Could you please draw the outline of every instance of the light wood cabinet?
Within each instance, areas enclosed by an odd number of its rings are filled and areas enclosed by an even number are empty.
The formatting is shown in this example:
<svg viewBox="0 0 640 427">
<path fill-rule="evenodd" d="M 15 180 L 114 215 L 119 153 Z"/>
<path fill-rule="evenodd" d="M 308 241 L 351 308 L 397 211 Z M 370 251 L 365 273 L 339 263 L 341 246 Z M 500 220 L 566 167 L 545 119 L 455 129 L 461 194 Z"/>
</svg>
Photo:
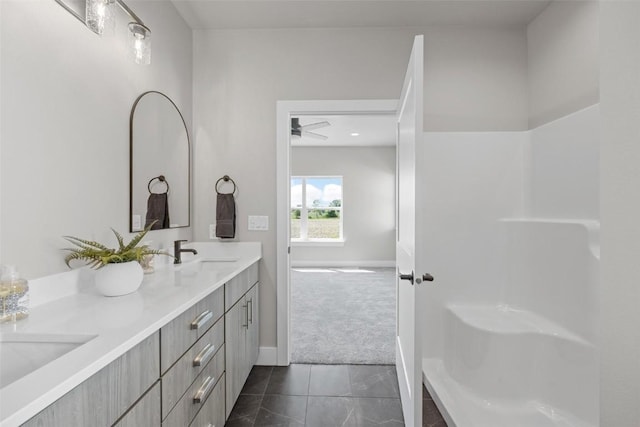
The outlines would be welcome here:
<svg viewBox="0 0 640 427">
<path fill-rule="evenodd" d="M 29 427 L 107 426 L 128 427 L 223 427 L 258 356 L 259 346 L 259 310 L 258 263 L 255 263 L 169 322 L 149 337 L 23 424 Z"/>
<path fill-rule="evenodd" d="M 213 358 L 222 348 L 224 344 L 224 321 L 221 317 L 212 328 L 188 350 L 162 377 L 162 418 L 164 419 L 174 407 L 184 393 L 188 386 L 192 384 Z"/>
<path fill-rule="evenodd" d="M 259 283 L 255 283 L 235 304 L 225 315 L 225 337 L 227 357 L 226 373 L 227 377 L 226 392 L 226 417 L 228 418 L 252 368 L 257 361 L 259 349 Z"/>
</svg>

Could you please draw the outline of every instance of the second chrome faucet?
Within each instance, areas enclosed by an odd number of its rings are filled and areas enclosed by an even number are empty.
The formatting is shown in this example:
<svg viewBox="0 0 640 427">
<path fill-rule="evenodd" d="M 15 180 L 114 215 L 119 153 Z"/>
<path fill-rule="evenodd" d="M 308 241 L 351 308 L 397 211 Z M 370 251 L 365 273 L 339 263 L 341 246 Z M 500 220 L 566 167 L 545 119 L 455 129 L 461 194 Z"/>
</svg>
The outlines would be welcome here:
<svg viewBox="0 0 640 427">
<path fill-rule="evenodd" d="M 197 255 L 197 251 L 194 249 L 185 249 L 181 247 L 182 243 L 188 241 L 186 240 L 178 240 L 174 241 L 174 264 L 180 264 L 182 263 L 181 256 L 182 253 L 187 252 L 194 253 L 192 254 Z"/>
</svg>

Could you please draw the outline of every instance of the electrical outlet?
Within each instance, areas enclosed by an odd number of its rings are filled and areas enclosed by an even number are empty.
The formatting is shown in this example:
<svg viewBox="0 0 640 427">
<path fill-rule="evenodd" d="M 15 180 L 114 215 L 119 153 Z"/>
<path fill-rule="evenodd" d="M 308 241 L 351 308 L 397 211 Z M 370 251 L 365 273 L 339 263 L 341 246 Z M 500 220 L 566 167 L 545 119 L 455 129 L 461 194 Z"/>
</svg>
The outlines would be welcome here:
<svg viewBox="0 0 640 427">
<path fill-rule="evenodd" d="M 215 239 L 216 237 L 216 225 L 214 224 L 210 224 L 209 227 L 209 239 Z"/>
<path fill-rule="evenodd" d="M 142 228 L 141 219 L 141 215 L 134 214 L 132 217 L 132 226 L 133 230 L 139 230 Z"/>
</svg>

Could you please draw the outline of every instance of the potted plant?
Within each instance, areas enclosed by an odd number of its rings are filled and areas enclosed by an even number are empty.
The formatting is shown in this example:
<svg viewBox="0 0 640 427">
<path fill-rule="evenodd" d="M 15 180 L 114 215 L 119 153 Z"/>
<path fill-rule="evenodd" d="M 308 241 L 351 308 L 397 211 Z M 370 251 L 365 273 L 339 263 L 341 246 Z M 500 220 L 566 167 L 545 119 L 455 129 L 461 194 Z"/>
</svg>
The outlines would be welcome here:
<svg viewBox="0 0 640 427">
<path fill-rule="evenodd" d="M 76 247 L 63 249 L 69 252 L 65 258 L 65 262 L 70 269 L 70 263 L 75 260 L 85 261 L 90 267 L 97 270 L 95 278 L 97 288 L 104 296 L 119 296 L 128 294 L 136 291 L 142 283 L 143 270 L 139 262 L 147 255 L 171 255 L 165 252 L 150 248 L 146 245 L 138 245 L 154 224 L 149 224 L 145 229 L 136 234 L 130 242 L 126 245 L 121 234 L 112 228 L 118 243 L 118 248 L 112 249 L 100 243 L 71 236 L 63 237 Z"/>
</svg>

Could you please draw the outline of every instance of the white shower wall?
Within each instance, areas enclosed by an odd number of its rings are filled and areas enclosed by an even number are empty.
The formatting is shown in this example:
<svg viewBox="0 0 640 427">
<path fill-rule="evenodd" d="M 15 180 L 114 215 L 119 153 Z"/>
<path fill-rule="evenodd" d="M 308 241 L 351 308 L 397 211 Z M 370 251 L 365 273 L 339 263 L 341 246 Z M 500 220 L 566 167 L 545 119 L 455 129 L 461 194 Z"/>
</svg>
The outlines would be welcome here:
<svg viewBox="0 0 640 427">
<path fill-rule="evenodd" d="M 428 234 L 425 238 L 430 272 L 437 278 L 429 287 L 425 304 L 427 318 L 423 336 L 426 383 L 436 388 L 436 396 L 450 425 L 498 426 L 597 425 L 597 360 L 595 348 L 595 315 L 599 261 L 598 169 L 599 107 L 595 105 L 527 132 L 425 133 L 425 159 L 429 177 L 422 187 L 427 194 L 426 219 Z M 525 375 L 528 370 L 536 370 L 536 376 Z"/>
</svg>

